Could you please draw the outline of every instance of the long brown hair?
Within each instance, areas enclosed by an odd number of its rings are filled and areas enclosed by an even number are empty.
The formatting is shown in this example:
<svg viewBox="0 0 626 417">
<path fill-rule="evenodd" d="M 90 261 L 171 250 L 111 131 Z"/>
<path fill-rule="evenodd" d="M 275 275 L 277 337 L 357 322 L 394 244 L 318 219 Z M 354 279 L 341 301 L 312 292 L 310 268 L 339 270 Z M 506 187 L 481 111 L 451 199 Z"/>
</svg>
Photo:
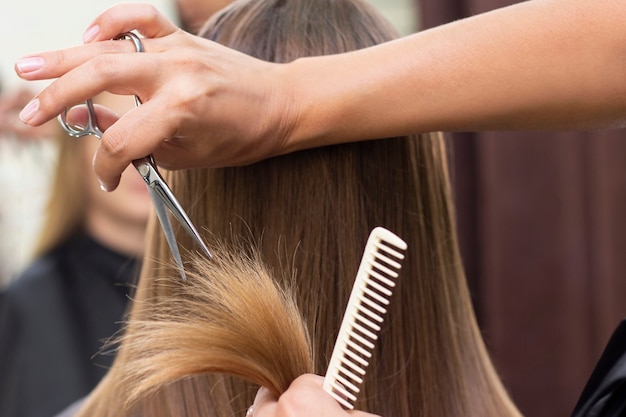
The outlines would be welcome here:
<svg viewBox="0 0 626 417">
<path fill-rule="evenodd" d="M 89 168 L 83 164 L 85 148 L 85 139 L 77 140 L 69 137 L 60 127 L 56 127 L 54 140 L 57 144 L 57 159 L 52 183 L 46 208 L 46 215 L 43 222 L 41 231 L 34 248 L 34 257 L 40 256 L 61 243 L 84 228 L 86 216 L 87 186 L 83 170 Z"/>
<path fill-rule="evenodd" d="M 356 408 L 386 416 L 518 416 L 491 364 L 476 323 L 458 251 L 444 140 L 438 133 L 317 148 L 279 157 L 244 167 L 169 172 L 167 179 L 194 221 L 206 228 L 206 239 L 223 242 L 246 258 L 268 265 L 267 273 L 283 283 L 295 277 L 293 293 L 312 343 L 313 371 L 324 374 L 367 237 L 375 226 L 384 226 L 405 239 L 409 247 L 398 287 Z M 258 382 L 258 378 L 243 373 L 244 365 L 218 369 L 219 375 L 208 375 L 216 368 L 192 366 L 182 359 L 159 360 L 153 352 L 177 347 L 158 342 L 157 334 L 184 337 L 172 322 L 184 323 L 187 316 L 171 310 L 155 319 L 157 306 L 192 297 L 178 289 L 190 284 L 180 282 L 177 271 L 163 263 L 171 254 L 154 221 L 150 242 L 127 336 L 115 366 L 82 411 L 84 415 L 128 415 L 129 410 L 116 403 L 128 398 L 132 384 L 156 378 L 133 394 L 133 412 L 162 416 L 241 415 L 253 401 L 256 388 L 239 377 Z M 375 45 L 398 37 L 392 27 L 377 11 L 362 0 L 239 0 L 211 18 L 201 35 L 265 60 L 288 62 L 303 56 L 338 53 Z M 216 274 L 193 254 L 187 260 L 193 278 L 209 280 Z M 288 359 L 300 349 L 275 342 L 271 351 L 256 354 Z M 252 323 L 264 321 L 270 313 L 253 299 L 245 298 L 255 312 L 246 315 Z M 238 343 L 232 340 L 230 355 L 234 362 L 240 353 Z M 146 332 L 132 324 L 161 321 Z M 224 268 L 240 276 L 236 259 Z M 187 248 L 193 248 L 193 243 L 181 233 L 178 240 Z M 157 370 L 159 366 L 173 370 L 168 376 Z M 296 323 L 284 332 L 298 332 Z"/>
</svg>

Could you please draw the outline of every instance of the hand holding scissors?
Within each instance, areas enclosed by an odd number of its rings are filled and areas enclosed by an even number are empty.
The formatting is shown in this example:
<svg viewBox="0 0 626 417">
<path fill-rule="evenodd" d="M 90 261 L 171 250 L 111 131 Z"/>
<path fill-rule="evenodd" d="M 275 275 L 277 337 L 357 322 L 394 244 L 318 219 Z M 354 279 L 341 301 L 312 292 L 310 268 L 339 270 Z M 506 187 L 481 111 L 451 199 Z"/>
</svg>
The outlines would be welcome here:
<svg viewBox="0 0 626 417">
<path fill-rule="evenodd" d="M 183 279 L 186 279 L 184 268 L 170 219 L 166 207 L 201 249 L 203 253 L 210 258 L 211 254 L 188 216 L 158 171 L 152 155 L 132 161 L 132 163 L 144 180 L 163 231 Z M 66 121 L 67 110 L 58 117 L 59 122 L 65 131 L 71 136 L 79 138 L 90 135 L 101 139 L 103 134 L 98 125 L 92 99 L 88 99 L 85 103 L 88 111 L 88 119 L 86 126 L 82 127 L 71 124 Z M 132 40 L 138 52 L 143 52 L 143 46 L 138 36 L 131 32 L 120 34 L 116 39 L 128 39 Z M 142 104 L 136 95 L 135 100 L 137 105 Z"/>
</svg>

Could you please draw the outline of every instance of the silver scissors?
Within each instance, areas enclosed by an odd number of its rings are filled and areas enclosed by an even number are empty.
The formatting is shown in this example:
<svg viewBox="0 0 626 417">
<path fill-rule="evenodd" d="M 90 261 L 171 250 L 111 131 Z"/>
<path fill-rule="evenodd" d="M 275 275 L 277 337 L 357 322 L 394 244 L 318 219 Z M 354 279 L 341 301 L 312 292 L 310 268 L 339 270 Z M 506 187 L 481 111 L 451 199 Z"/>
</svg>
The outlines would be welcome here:
<svg viewBox="0 0 626 417">
<path fill-rule="evenodd" d="M 206 256 L 213 257 L 188 216 L 159 172 L 152 156 L 149 156 L 132 161 L 132 163 L 145 182 L 158 218 L 183 280 L 186 279 L 184 268 L 170 219 L 166 207 L 192 238 Z M 103 134 L 98 125 L 92 98 L 85 101 L 88 112 L 88 120 L 86 126 L 82 127 L 70 124 L 66 121 L 68 109 L 57 117 L 62 127 L 70 136 L 78 138 L 91 135 L 101 139 Z M 129 39 L 133 42 L 137 52 L 144 52 L 143 46 L 138 36 L 130 31 L 119 35 L 115 39 Z M 142 103 L 136 95 L 135 100 L 137 107 Z"/>
</svg>

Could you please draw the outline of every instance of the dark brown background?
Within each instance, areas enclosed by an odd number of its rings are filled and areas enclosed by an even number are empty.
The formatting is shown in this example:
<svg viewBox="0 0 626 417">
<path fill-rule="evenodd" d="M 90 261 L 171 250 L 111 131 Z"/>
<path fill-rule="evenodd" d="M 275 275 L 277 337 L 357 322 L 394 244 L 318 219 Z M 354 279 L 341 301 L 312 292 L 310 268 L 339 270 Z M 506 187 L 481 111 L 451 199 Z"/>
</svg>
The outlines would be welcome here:
<svg viewBox="0 0 626 417">
<path fill-rule="evenodd" d="M 507 387 L 523 413 L 529 417 L 556 417 L 569 415 L 592 369 L 612 331 L 626 313 L 626 130 L 597 132 L 517 133 L 497 132 L 452 134 L 451 142 L 462 252 L 480 323 L 497 367 Z M 514 3 L 501 0 L 419 0 L 422 27 L 426 28 Z"/>
</svg>

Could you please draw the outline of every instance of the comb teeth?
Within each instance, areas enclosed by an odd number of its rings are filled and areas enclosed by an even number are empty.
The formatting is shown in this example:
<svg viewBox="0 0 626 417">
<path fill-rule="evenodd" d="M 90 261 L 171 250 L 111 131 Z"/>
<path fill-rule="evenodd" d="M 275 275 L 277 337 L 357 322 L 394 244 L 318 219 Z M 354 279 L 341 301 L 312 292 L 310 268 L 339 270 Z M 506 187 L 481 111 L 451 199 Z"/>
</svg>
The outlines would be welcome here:
<svg viewBox="0 0 626 417">
<path fill-rule="evenodd" d="M 377 226 L 371 233 L 368 239 L 337 339 L 322 387 L 346 409 L 353 409 L 371 357 L 388 305 L 393 292 L 407 245 L 402 239 L 386 229 Z"/>
</svg>

